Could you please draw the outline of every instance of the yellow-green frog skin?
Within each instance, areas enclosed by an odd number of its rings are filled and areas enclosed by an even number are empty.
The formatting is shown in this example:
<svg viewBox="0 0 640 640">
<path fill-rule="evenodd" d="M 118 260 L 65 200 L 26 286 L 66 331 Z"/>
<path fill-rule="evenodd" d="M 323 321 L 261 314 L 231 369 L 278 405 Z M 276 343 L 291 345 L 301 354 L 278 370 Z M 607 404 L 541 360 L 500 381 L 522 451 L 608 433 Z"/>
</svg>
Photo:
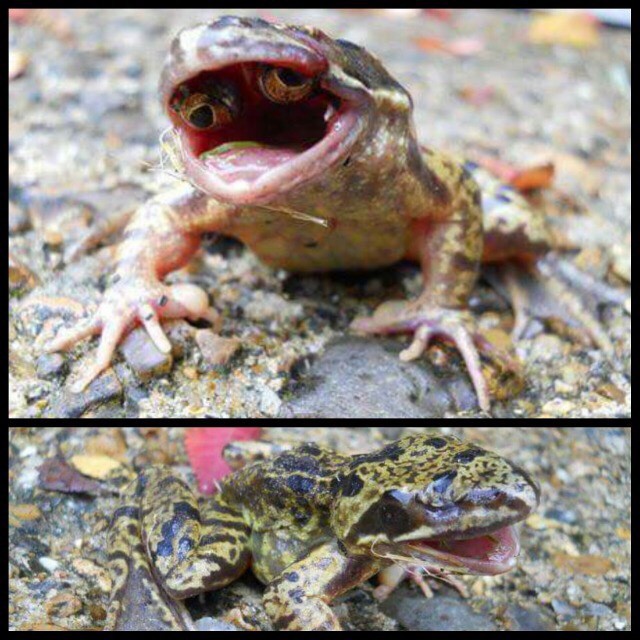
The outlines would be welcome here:
<svg viewBox="0 0 640 640">
<path fill-rule="evenodd" d="M 141 473 L 128 490 L 125 504 L 114 513 L 108 544 L 113 586 L 106 630 L 191 630 L 194 626 L 181 600 L 223 587 L 240 577 L 249 567 L 265 586 L 264 605 L 276 628 L 284 630 L 341 630 L 340 623 L 330 607 L 333 600 L 393 564 L 424 567 L 431 575 L 449 573 L 495 575 L 513 569 L 521 547 L 514 525 L 538 508 L 541 489 L 526 472 L 500 456 L 453 437 L 418 435 L 402 439 L 372 454 L 347 456 L 309 444 L 245 466 L 224 480 L 217 496 L 198 502 L 191 490 L 166 467 L 153 467 Z"/>
</svg>

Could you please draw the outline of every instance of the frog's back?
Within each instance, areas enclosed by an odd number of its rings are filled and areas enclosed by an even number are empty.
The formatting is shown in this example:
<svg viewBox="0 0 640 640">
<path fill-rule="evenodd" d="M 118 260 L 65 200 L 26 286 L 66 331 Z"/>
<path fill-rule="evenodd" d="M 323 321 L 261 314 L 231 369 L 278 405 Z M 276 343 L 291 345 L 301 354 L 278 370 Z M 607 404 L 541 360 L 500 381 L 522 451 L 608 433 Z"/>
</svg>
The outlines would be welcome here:
<svg viewBox="0 0 640 640">
<path fill-rule="evenodd" d="M 268 528 L 269 523 L 303 525 L 312 515 L 316 515 L 320 512 L 327 512 L 331 501 L 331 487 L 338 470 L 348 458 L 313 444 L 307 444 L 280 454 L 271 459 L 256 463 L 235 473 L 222 484 L 225 497 L 242 507 L 250 524 L 255 528 Z"/>
</svg>

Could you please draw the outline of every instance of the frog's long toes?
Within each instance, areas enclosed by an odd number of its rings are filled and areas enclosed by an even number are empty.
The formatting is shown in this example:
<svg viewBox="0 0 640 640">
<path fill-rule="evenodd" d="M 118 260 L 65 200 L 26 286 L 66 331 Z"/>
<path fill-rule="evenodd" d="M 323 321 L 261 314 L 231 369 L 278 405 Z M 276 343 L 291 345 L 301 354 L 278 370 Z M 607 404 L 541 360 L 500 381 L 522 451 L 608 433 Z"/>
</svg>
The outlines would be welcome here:
<svg viewBox="0 0 640 640">
<path fill-rule="evenodd" d="M 138 315 L 149 335 L 157 348 L 163 353 L 167 353 L 171 352 L 171 344 L 164 331 L 161 326 L 158 316 L 152 306 L 148 304 L 144 304 L 139 308 Z"/>
<path fill-rule="evenodd" d="M 102 335 L 95 359 L 92 365 L 82 372 L 77 380 L 71 387 L 72 393 L 79 393 L 85 389 L 99 374 L 110 366 L 115 350 L 127 327 L 129 320 L 125 317 L 118 317 L 110 321 L 104 323 Z"/>
<path fill-rule="evenodd" d="M 424 344 L 424 350 L 433 336 L 440 336 L 452 342 L 463 357 L 469 375 L 475 390 L 480 408 L 486 412 L 490 412 L 490 397 L 487 382 L 482 372 L 480 357 L 476 345 L 476 336 L 471 334 L 464 326 L 456 324 L 450 326 L 445 324 L 437 326 L 422 326 L 417 330 L 414 342 L 404 353 L 418 348 L 420 344 Z"/>
<path fill-rule="evenodd" d="M 81 375 L 70 387 L 70 391 L 75 394 L 79 394 L 83 392 L 89 385 L 101 372 L 94 367 L 93 367 Z"/>
<path fill-rule="evenodd" d="M 482 410 L 488 413 L 490 412 L 490 397 L 487 382 L 482 372 L 479 354 L 474 342 L 474 338 L 462 327 L 456 327 L 448 336 L 452 339 L 454 343 L 463 357 L 470 377 L 475 389 L 479 405 Z"/>
<path fill-rule="evenodd" d="M 429 326 L 423 325 L 417 329 L 414 335 L 414 338 L 410 346 L 403 350 L 399 355 L 400 359 L 405 362 L 411 361 L 417 359 L 426 351 L 433 336 L 433 332 Z"/>
<path fill-rule="evenodd" d="M 85 321 L 79 326 L 59 331 L 57 335 L 47 344 L 43 346 L 43 351 L 47 353 L 52 353 L 69 349 L 82 340 L 96 334 L 100 331 L 101 324 L 98 318 L 94 317 Z"/>
</svg>

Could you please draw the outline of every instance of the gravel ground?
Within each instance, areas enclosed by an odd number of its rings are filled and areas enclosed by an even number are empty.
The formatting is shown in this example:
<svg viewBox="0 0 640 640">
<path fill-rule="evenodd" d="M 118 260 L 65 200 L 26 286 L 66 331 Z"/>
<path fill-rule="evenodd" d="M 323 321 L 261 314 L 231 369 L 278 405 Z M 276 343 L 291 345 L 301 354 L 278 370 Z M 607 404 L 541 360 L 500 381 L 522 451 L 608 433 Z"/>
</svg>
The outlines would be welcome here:
<svg viewBox="0 0 640 640">
<path fill-rule="evenodd" d="M 511 573 L 497 578 L 463 578 L 471 598 L 465 600 L 449 586 L 442 584 L 432 600 L 426 601 L 415 585 L 403 585 L 382 607 L 372 598 L 373 582 L 352 590 L 337 608 L 348 627 L 360 630 L 388 629 L 433 630 L 629 630 L 631 622 L 631 505 L 631 428 L 597 427 L 433 427 L 431 431 L 458 435 L 499 452 L 528 470 L 542 485 L 542 506 L 522 527 L 523 549 L 519 567 Z M 39 466 L 58 455 L 67 460 L 77 454 L 106 455 L 135 464 L 138 469 L 155 462 L 168 464 L 195 486 L 182 443 L 184 428 L 127 427 L 123 428 L 11 427 L 9 435 L 9 630 L 64 628 L 82 630 L 101 628 L 111 584 L 105 566 L 107 520 L 119 501 L 105 490 L 96 496 L 44 490 L 38 478 Z M 384 441 L 426 428 L 386 427 L 382 428 L 266 427 L 267 436 L 280 440 L 312 440 L 348 452 L 371 450 Z M 257 629 L 270 628 L 260 602 L 262 587 L 249 575 L 225 589 L 188 604 L 194 615 L 219 620 L 236 607 L 243 606 Z"/>
<path fill-rule="evenodd" d="M 370 311 L 382 300 L 418 292 L 418 267 L 403 265 L 371 275 L 297 276 L 269 270 L 237 243 L 221 239 L 211 242 L 190 268 L 172 276 L 173 281 L 192 281 L 206 288 L 223 318 L 223 343 L 233 355 L 226 365 L 216 364 L 210 353 L 221 344 L 212 330 L 176 321 L 170 331 L 177 350 L 171 358 L 159 355 L 140 330 L 123 345 L 114 367 L 80 395 L 72 395 L 66 381 L 87 365 L 96 342 L 77 347 L 70 355 L 42 355 L 40 343 L 100 298 L 110 266 L 111 248 L 95 248 L 74 262 L 64 257 L 81 233 L 173 184 L 173 178 L 158 171 L 159 135 L 166 125 L 155 96 L 158 73 L 170 40 L 181 27 L 216 16 L 216 10 L 89 10 L 46 11 L 11 23 L 10 142 L 9 152 L 10 288 L 9 314 L 10 415 L 16 417 L 427 417 L 480 415 L 460 358 L 451 350 L 436 347 L 419 362 L 400 364 L 395 357 L 407 340 L 362 340 L 348 333 L 351 318 Z M 313 24 L 333 35 L 356 41 L 375 52 L 414 96 L 418 134 L 429 145 L 474 156 L 489 155 L 522 168 L 553 160 L 556 167 L 555 187 L 540 199 L 560 229 L 583 248 L 575 258 L 577 265 L 624 291 L 630 280 L 630 80 L 631 32 L 606 28 L 593 48 L 533 45 L 525 39 L 533 16 L 525 12 L 488 10 L 458 11 L 450 22 L 424 17 L 397 20 L 386 15 L 332 10 L 273 10 L 279 20 Z M 619 353 L 617 370 L 598 350 L 585 346 L 569 331 L 556 331 L 538 322 L 517 346 L 527 384 L 521 394 L 494 403 L 493 414 L 499 417 L 630 417 L 630 318 L 620 305 L 603 309 L 602 320 Z M 504 302 L 484 283 L 471 303 L 482 327 L 505 336 L 512 318 Z M 444 43 L 456 44 L 466 55 L 434 51 Z"/>
</svg>

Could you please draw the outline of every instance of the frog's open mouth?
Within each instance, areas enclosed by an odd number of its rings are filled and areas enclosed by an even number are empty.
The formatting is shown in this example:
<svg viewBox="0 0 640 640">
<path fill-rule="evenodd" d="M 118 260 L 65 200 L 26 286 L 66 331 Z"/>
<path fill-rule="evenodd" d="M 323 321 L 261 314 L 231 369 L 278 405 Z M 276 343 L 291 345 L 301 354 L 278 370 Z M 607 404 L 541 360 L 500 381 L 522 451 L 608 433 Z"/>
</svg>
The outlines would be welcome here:
<svg viewBox="0 0 640 640">
<path fill-rule="evenodd" d="M 359 111 L 353 97 L 324 83 L 319 75 L 304 67 L 293 68 L 290 59 L 270 63 L 246 61 L 211 70 L 203 70 L 175 86 L 166 103 L 180 143 L 180 153 L 186 175 L 200 188 L 219 200 L 239 204 L 256 204 L 265 202 L 322 173 L 335 164 L 346 161 L 360 130 Z M 268 89 L 274 90 L 276 99 L 270 99 Z M 265 90 L 265 76 L 272 85 Z M 304 94 L 298 99 L 296 92 Z"/>
<path fill-rule="evenodd" d="M 413 564 L 421 564 L 425 566 L 450 572 L 477 575 L 498 575 L 510 571 L 516 564 L 520 551 L 520 540 L 516 526 L 510 525 L 492 532 L 459 539 L 446 537 L 432 540 L 414 540 L 401 543 L 403 555 L 413 559 Z"/>
</svg>

